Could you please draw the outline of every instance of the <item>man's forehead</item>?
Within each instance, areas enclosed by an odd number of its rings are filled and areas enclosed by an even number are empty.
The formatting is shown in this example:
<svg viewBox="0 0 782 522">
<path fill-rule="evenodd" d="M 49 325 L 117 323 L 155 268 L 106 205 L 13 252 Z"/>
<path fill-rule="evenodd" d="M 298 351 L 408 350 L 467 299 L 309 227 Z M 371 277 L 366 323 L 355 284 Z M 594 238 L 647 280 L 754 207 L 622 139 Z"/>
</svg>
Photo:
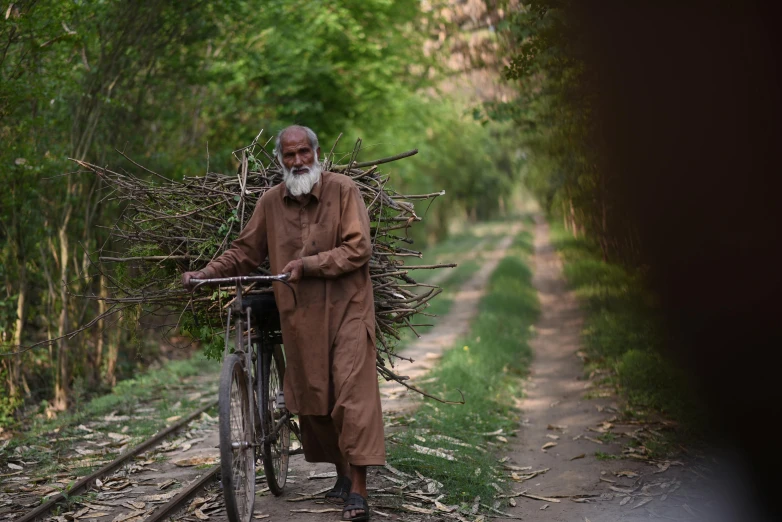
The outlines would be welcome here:
<svg viewBox="0 0 782 522">
<path fill-rule="evenodd" d="M 283 134 L 280 141 L 283 149 L 288 148 L 295 147 L 297 148 L 303 145 L 310 146 L 309 139 L 306 132 L 302 129 L 290 129 Z"/>
</svg>

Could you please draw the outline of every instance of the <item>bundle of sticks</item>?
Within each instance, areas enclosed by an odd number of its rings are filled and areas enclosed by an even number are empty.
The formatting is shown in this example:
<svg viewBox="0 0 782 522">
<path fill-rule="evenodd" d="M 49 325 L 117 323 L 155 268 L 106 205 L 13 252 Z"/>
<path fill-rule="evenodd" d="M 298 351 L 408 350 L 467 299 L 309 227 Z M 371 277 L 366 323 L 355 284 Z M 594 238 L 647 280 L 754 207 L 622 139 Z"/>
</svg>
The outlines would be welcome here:
<svg viewBox="0 0 782 522">
<path fill-rule="evenodd" d="M 250 218 L 255 204 L 265 191 L 283 181 L 281 166 L 260 141 L 260 133 L 250 145 L 233 152 L 240 165 L 236 174 L 209 173 L 175 181 L 152 171 L 119 152 L 144 174 L 140 175 L 112 170 L 83 161 L 75 161 L 81 168 L 94 173 L 102 179 L 109 198 L 119 201 L 123 209 L 121 217 L 109 230 L 115 244 L 125 245 L 122 254 L 99 250 L 94 266 L 107 283 L 108 295 L 98 296 L 108 307 L 104 315 L 132 307 L 150 315 L 179 311 L 180 322 L 189 310 L 205 324 L 214 326 L 214 332 L 221 331 L 224 309 L 233 297 L 234 288 L 222 288 L 210 295 L 193 295 L 181 287 L 180 280 L 182 271 L 199 270 L 225 250 Z M 324 160 L 323 169 L 348 175 L 357 185 L 363 197 L 370 217 L 373 251 L 369 263 L 374 292 L 378 347 L 377 372 L 388 380 L 395 380 L 421 393 L 393 371 L 395 357 L 405 359 L 394 351 L 404 329 L 410 329 L 417 335 L 415 320 L 426 315 L 430 300 L 441 292 L 440 287 L 417 282 L 410 271 L 456 266 L 452 264 L 404 265 L 407 257 L 421 258 L 423 254 L 410 248 L 409 227 L 421 219 L 414 205 L 441 196 L 444 192 L 410 195 L 400 194 L 388 186 L 389 176 L 382 174 L 378 166 L 414 155 L 416 150 L 373 161 L 356 161 L 362 145 L 359 138 L 350 154 L 344 154 L 339 165 L 335 160 L 334 146 Z M 270 292 L 270 288 L 249 287 L 244 293 Z M 268 265 L 259 267 L 259 273 L 268 272 Z"/>
</svg>

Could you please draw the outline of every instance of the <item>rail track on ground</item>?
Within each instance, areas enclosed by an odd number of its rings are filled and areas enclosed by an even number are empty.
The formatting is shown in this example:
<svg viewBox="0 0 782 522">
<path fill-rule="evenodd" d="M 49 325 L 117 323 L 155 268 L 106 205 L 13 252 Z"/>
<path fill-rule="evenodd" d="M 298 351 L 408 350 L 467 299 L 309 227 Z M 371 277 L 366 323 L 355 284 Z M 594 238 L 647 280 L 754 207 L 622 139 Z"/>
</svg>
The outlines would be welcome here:
<svg viewBox="0 0 782 522">
<path fill-rule="evenodd" d="M 199 408 L 180 420 L 126 451 L 96 471 L 77 480 L 68 489 L 47 498 L 43 503 L 19 517 L 13 518 L 14 522 L 29 522 L 45 520 L 55 520 L 59 522 L 90 522 L 101 521 L 124 522 L 157 522 L 175 514 L 219 476 L 219 462 L 211 462 L 209 467 L 204 467 L 211 459 L 203 459 L 204 463 L 181 469 L 180 473 L 174 472 L 175 478 L 152 484 L 159 477 L 166 477 L 159 469 L 135 465 L 136 459 L 164 444 L 169 437 L 183 430 L 218 404 L 216 399 Z M 55 510 L 65 505 L 72 509 L 74 505 L 81 507 L 73 511 L 55 515 Z M 206 450 L 210 445 L 209 437 L 204 437 L 200 442 L 206 441 Z M 177 484 L 183 484 L 178 490 L 171 487 Z M 141 477 L 146 473 L 152 473 L 151 477 Z"/>
</svg>

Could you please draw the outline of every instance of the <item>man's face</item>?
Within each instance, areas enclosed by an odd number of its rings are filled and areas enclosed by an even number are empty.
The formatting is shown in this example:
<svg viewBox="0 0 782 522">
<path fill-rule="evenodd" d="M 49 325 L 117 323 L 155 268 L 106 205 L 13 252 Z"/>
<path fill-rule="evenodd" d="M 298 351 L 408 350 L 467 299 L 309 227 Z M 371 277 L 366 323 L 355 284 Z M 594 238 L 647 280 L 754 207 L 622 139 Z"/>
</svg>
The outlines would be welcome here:
<svg viewBox="0 0 782 522">
<path fill-rule="evenodd" d="M 309 194 L 316 183 L 320 180 L 321 166 L 318 160 L 320 153 L 320 148 L 313 150 L 306 132 L 300 129 L 294 128 L 284 133 L 280 142 L 280 153 L 283 165 L 283 179 L 289 193 L 296 197 Z"/>
<path fill-rule="evenodd" d="M 286 169 L 290 170 L 292 174 L 296 176 L 308 173 L 320 153 L 320 147 L 317 151 L 313 150 L 306 133 L 302 130 L 298 129 L 292 129 L 285 133 L 281 140 L 281 146 L 282 162 Z"/>
</svg>

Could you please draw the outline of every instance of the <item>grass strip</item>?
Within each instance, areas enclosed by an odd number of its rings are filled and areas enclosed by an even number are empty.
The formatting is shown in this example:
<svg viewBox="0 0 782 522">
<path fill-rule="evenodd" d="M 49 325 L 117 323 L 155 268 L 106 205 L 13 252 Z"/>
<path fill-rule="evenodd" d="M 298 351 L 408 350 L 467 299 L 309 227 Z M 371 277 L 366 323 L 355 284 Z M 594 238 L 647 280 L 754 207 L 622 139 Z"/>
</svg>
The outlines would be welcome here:
<svg viewBox="0 0 782 522">
<path fill-rule="evenodd" d="M 646 290 L 642 274 L 631 272 L 617 264 L 604 262 L 598 246 L 584 238 L 575 238 L 560 225 L 552 225 L 551 230 L 552 243 L 564 259 L 564 273 L 570 287 L 575 291 L 586 317 L 582 337 L 587 357 L 586 371 L 603 374 L 599 384 L 615 386 L 627 402 L 625 414 L 646 420 L 652 415 L 660 413 L 678 423 L 680 427 L 675 437 L 695 435 L 704 421 L 692 401 L 684 373 L 661 354 L 663 342 L 662 323 L 654 296 Z M 664 452 L 669 441 L 659 440 L 660 447 L 650 449 Z"/>
<path fill-rule="evenodd" d="M 483 227 L 476 226 L 463 233 L 453 235 L 444 241 L 427 249 L 424 254 L 424 258 L 420 260 L 415 259 L 411 264 L 425 264 L 437 262 L 457 261 L 457 267 L 443 270 L 447 270 L 446 275 L 438 284 L 442 289 L 442 293 L 430 302 L 430 306 L 426 309 L 426 313 L 434 315 L 416 315 L 412 322 L 416 324 L 431 324 L 432 326 L 415 327 L 418 334 L 424 334 L 433 328 L 441 318 L 447 314 L 453 305 L 455 295 L 461 288 L 481 267 L 484 260 L 483 253 L 494 249 L 504 235 L 499 233 L 488 233 Z M 397 350 L 402 351 L 405 345 L 417 338 L 410 330 L 403 330 Z M 435 274 L 442 273 L 439 270 L 415 272 L 414 277 L 422 282 L 426 282 Z M 483 244 L 479 251 L 472 252 L 479 243 Z M 468 258 L 464 259 L 465 254 L 470 254 Z"/>
<path fill-rule="evenodd" d="M 526 232 L 519 234 L 492 276 L 469 335 L 445 353 L 441 362 L 428 377 L 437 379 L 426 388 L 439 396 L 458 398 L 457 389 L 462 391 L 466 400 L 465 405 L 444 405 L 427 399 L 416 412 L 404 419 L 405 429 L 391 435 L 388 442 L 389 462 L 400 470 L 412 473 L 417 471 L 444 484 L 444 503 L 457 503 L 468 508 L 479 495 L 482 503 L 488 503 L 507 486 L 495 453 L 515 431 L 520 417 L 515 402 L 522 394 L 521 384 L 531 356 L 528 342 L 533 333 L 532 325 L 538 314 L 537 296 L 531 281 L 531 272 L 524 259 L 531 250 L 531 235 Z M 452 456 L 453 460 L 434 455 L 421 454 L 414 445 L 435 450 Z"/>
</svg>

